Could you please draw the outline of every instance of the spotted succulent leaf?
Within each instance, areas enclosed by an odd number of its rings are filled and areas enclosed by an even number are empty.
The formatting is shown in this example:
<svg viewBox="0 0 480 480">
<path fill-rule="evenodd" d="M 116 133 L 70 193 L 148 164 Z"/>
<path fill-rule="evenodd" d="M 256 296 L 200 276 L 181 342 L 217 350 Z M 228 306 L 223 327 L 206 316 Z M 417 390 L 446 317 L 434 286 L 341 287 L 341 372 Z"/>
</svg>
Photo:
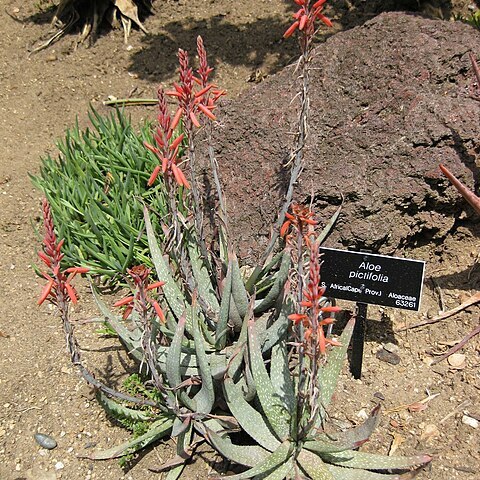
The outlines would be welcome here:
<svg viewBox="0 0 480 480">
<path fill-rule="evenodd" d="M 251 318 L 248 325 L 248 338 L 250 366 L 258 397 L 264 413 L 270 426 L 276 435 L 281 441 L 289 437 L 290 431 L 290 414 L 283 404 L 273 386 L 270 378 L 266 369 L 260 346 L 255 334 L 254 326 L 255 322 Z"/>
<path fill-rule="evenodd" d="M 258 445 L 237 445 L 233 444 L 228 436 L 223 436 L 211 430 L 207 430 L 206 436 L 210 444 L 222 455 L 231 461 L 243 466 L 252 467 L 266 460 L 272 453 Z"/>
<path fill-rule="evenodd" d="M 229 317 L 231 296 L 232 284 L 232 263 L 230 260 L 228 264 L 227 273 L 225 279 L 225 283 L 220 304 L 219 319 L 218 323 L 216 327 L 216 347 L 220 350 L 224 348 L 226 344 L 228 329 L 228 323 Z"/>
<path fill-rule="evenodd" d="M 215 399 L 215 394 L 212 375 L 208 357 L 205 350 L 204 340 L 199 327 L 199 316 L 194 314 L 193 317 L 193 337 L 195 345 L 196 356 L 202 383 L 202 385 L 199 391 L 194 398 L 197 407 L 196 412 L 198 413 L 209 414 L 213 406 Z"/>
<path fill-rule="evenodd" d="M 291 263 L 291 257 L 289 253 L 285 251 L 282 256 L 279 270 L 275 278 L 275 280 L 272 286 L 265 297 L 259 305 L 254 310 L 255 314 L 259 314 L 264 312 L 273 306 L 283 291 L 286 280 L 287 280 Z"/>
<path fill-rule="evenodd" d="M 271 474 L 275 470 L 283 465 L 293 453 L 293 447 L 292 443 L 288 441 L 285 441 L 277 447 L 266 459 L 248 470 L 240 474 L 222 477 L 218 478 L 233 480 L 247 480 L 255 477 L 264 478 L 265 474 Z"/>
<path fill-rule="evenodd" d="M 372 453 L 350 450 L 339 453 L 330 453 L 323 456 L 324 460 L 329 463 L 345 467 L 369 470 L 398 470 L 421 466 L 425 465 L 431 461 L 430 455 L 404 456 L 386 456 Z"/>
<path fill-rule="evenodd" d="M 286 346 L 286 341 L 283 339 L 272 348 L 270 375 L 271 382 L 280 400 L 292 419 L 295 415 L 297 400 L 295 396 L 294 385 L 289 368 L 289 363 L 288 354 Z"/>
<path fill-rule="evenodd" d="M 299 454 L 297 458 L 297 462 L 301 468 L 308 476 L 312 480 L 334 480 L 335 477 L 333 476 L 328 467 L 322 460 L 319 456 L 307 450 L 302 449 Z"/>
<path fill-rule="evenodd" d="M 175 392 L 183 404 L 192 411 L 196 411 L 196 402 L 188 396 L 186 392 L 181 387 L 182 379 L 181 375 L 180 364 L 182 349 L 182 340 L 184 335 L 186 320 L 185 315 L 182 315 L 179 319 L 176 331 L 170 346 L 166 361 L 166 374 L 170 388 L 179 388 L 179 390 Z"/>
<path fill-rule="evenodd" d="M 268 450 L 273 451 L 280 443 L 270 430 L 262 414 L 245 400 L 243 393 L 240 387 L 234 383 L 232 379 L 226 377 L 224 384 L 225 397 L 229 408 L 232 414 L 236 419 L 244 431 L 254 439 L 259 445 Z"/>
<path fill-rule="evenodd" d="M 153 263 L 155 267 L 158 278 L 165 283 L 162 288 L 163 293 L 170 309 L 177 318 L 180 318 L 184 313 L 187 307 L 186 300 L 182 292 L 175 281 L 170 268 L 163 256 L 155 235 L 147 208 L 145 206 L 144 211 L 144 216 L 148 242 Z M 191 330 L 191 313 L 187 311 L 187 315 L 186 320 L 188 329 Z"/>
<path fill-rule="evenodd" d="M 232 294 L 239 317 L 243 321 L 247 313 L 249 306 L 249 297 L 245 287 L 239 266 L 237 256 L 231 251 L 230 256 L 232 264 Z"/>
<path fill-rule="evenodd" d="M 216 317 L 218 315 L 220 307 L 211 278 L 210 274 L 200 254 L 198 244 L 190 239 L 188 247 L 191 269 L 192 267 L 192 273 L 195 279 L 199 297 L 206 303 Z"/>
<path fill-rule="evenodd" d="M 162 418 L 152 423 L 148 431 L 144 434 L 136 438 L 130 440 L 122 444 L 106 450 L 95 452 L 86 458 L 94 460 L 103 460 L 121 457 L 121 456 L 133 453 L 143 448 L 168 434 L 171 430 L 173 422 L 173 417 L 162 417 Z"/>
<path fill-rule="evenodd" d="M 321 414 L 319 420 L 319 424 L 324 420 L 325 414 L 324 409 L 329 405 L 337 384 L 338 380 L 340 374 L 346 359 L 346 355 L 347 351 L 353 331 L 355 319 L 351 319 L 345 327 L 339 339 L 341 346 L 333 348 L 329 353 L 327 357 L 326 364 L 319 370 L 319 383 L 322 387 L 320 390 L 320 406 Z"/>
</svg>

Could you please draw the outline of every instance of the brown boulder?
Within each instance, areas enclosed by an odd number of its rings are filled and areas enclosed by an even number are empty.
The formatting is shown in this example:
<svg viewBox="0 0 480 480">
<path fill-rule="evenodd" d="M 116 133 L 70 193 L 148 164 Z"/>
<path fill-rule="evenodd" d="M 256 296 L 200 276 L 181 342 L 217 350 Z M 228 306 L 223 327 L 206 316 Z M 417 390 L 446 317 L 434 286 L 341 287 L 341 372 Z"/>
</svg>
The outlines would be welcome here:
<svg viewBox="0 0 480 480">
<path fill-rule="evenodd" d="M 467 186 L 474 187 L 479 178 L 480 103 L 469 96 L 473 80 L 469 52 L 480 54 L 480 31 L 459 22 L 448 22 L 399 13 L 384 13 L 360 27 L 337 34 L 318 47 L 313 64 L 311 84 L 311 122 L 305 157 L 305 169 L 296 188 L 296 201 L 312 203 L 320 219 L 326 222 L 341 202 L 341 193 L 345 198 L 344 208 L 334 231 L 327 242 L 328 246 L 363 248 L 382 253 L 391 254 L 406 247 L 441 241 L 453 228 L 462 211 L 473 213 L 441 174 L 437 165 L 444 162 Z M 247 91 L 236 99 L 225 103 L 216 129 L 214 142 L 228 203 L 232 232 L 243 257 L 257 256 L 265 245 L 289 176 L 283 167 L 291 147 L 298 102 L 292 101 L 296 80 L 293 66 L 288 68 Z"/>
</svg>

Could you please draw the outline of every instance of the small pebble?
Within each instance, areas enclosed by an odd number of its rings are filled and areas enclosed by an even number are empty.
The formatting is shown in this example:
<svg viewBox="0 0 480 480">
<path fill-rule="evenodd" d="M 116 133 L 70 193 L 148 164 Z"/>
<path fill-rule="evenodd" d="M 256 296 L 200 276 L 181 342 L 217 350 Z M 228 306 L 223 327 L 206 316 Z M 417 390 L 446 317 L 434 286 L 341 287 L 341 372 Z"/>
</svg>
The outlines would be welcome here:
<svg viewBox="0 0 480 480">
<path fill-rule="evenodd" d="M 55 470 L 60 470 L 64 468 L 64 463 L 60 461 L 58 461 L 55 465 Z"/>
<path fill-rule="evenodd" d="M 385 344 L 384 343 L 383 347 L 387 352 L 392 353 L 398 353 L 399 349 L 399 346 L 393 343 L 389 342 Z"/>
<path fill-rule="evenodd" d="M 36 433 L 34 436 L 36 442 L 43 448 L 50 450 L 56 448 L 57 444 L 57 442 L 51 437 L 45 434 L 40 433 Z"/>
<path fill-rule="evenodd" d="M 462 418 L 462 423 L 476 429 L 479 427 L 479 421 L 474 418 L 467 415 L 463 415 Z"/>
<path fill-rule="evenodd" d="M 383 348 L 382 348 L 376 353 L 376 357 L 380 360 L 387 363 L 394 365 L 398 365 L 399 364 L 401 359 L 400 358 L 396 353 L 393 353 L 389 352 Z"/>
<path fill-rule="evenodd" d="M 358 412 L 357 412 L 356 416 L 360 419 L 365 421 L 366 420 L 369 418 L 369 415 L 365 409 L 362 409 Z"/>
<path fill-rule="evenodd" d="M 448 361 L 449 365 L 455 368 L 460 369 L 464 367 L 465 367 L 466 360 L 466 356 L 464 354 L 456 353 L 448 357 Z"/>
</svg>

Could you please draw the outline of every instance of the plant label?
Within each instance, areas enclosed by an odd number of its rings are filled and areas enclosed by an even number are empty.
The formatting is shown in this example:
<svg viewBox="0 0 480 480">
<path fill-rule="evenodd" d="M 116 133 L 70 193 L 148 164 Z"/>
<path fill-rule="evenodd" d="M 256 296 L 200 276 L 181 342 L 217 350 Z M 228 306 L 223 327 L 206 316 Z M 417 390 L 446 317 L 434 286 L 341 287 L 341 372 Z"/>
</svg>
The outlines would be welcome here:
<svg viewBox="0 0 480 480">
<path fill-rule="evenodd" d="M 321 278 L 322 286 L 326 287 L 326 294 L 332 297 L 352 301 L 417 311 L 419 310 L 424 276 L 425 262 L 423 261 L 381 255 L 327 248 L 320 248 L 322 262 L 321 271 Z"/>
</svg>

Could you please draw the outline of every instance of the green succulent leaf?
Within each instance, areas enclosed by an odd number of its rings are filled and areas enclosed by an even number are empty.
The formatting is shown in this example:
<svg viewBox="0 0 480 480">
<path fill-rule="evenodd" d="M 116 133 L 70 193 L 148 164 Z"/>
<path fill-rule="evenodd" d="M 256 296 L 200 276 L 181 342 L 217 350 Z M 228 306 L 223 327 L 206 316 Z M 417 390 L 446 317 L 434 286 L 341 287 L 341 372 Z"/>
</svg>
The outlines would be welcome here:
<svg viewBox="0 0 480 480">
<path fill-rule="evenodd" d="M 195 345 L 196 355 L 202 383 L 202 385 L 199 391 L 194 398 L 197 407 L 196 412 L 207 414 L 211 412 L 215 399 L 215 393 L 210 365 L 205 349 L 204 340 L 199 327 L 199 316 L 194 314 L 193 315 L 193 337 Z"/>
<path fill-rule="evenodd" d="M 105 460 L 119 457 L 136 452 L 144 448 L 148 445 L 165 436 L 169 433 L 172 427 L 173 421 L 172 417 L 166 416 L 152 423 L 148 431 L 144 434 L 136 438 L 130 440 L 118 446 L 106 450 L 95 452 L 86 458 L 94 460 Z"/>
<path fill-rule="evenodd" d="M 291 256 L 286 250 L 283 254 L 281 261 L 280 268 L 275 278 L 275 282 L 270 289 L 268 293 L 261 303 L 255 308 L 254 313 L 259 314 L 264 312 L 273 306 L 280 295 L 282 295 L 284 286 L 286 281 L 288 277 L 291 261 Z"/>
<path fill-rule="evenodd" d="M 216 328 L 216 345 L 217 349 L 221 350 L 225 347 L 228 331 L 228 323 L 229 317 L 231 296 L 232 284 L 232 263 L 233 262 L 229 261 L 225 281 L 220 307 L 219 321 Z"/>
<path fill-rule="evenodd" d="M 273 386 L 270 378 L 266 369 L 260 346 L 255 334 L 255 323 L 252 318 L 248 324 L 248 340 L 250 365 L 256 388 L 258 398 L 270 426 L 279 439 L 282 441 L 288 437 L 290 433 L 290 414 L 283 404 L 284 400 L 280 398 Z"/>
<path fill-rule="evenodd" d="M 294 468 L 294 461 L 293 457 L 289 457 L 286 462 L 285 462 L 272 471 L 263 475 L 256 476 L 254 480 L 283 480 L 290 477 L 290 475 Z"/>
<path fill-rule="evenodd" d="M 178 319 L 184 314 L 186 307 L 186 301 L 184 296 L 174 279 L 171 273 L 170 268 L 163 256 L 155 236 L 148 211 L 149 210 L 144 206 L 144 216 L 147 235 L 151 255 L 159 280 L 166 282 L 162 288 L 165 298 L 171 310 Z M 187 310 L 187 328 L 191 330 L 191 315 Z"/>
<path fill-rule="evenodd" d="M 297 457 L 297 461 L 302 470 L 308 475 L 311 480 L 334 480 L 335 477 L 333 476 L 328 467 L 322 460 L 319 456 L 307 450 L 302 449 Z"/>
<path fill-rule="evenodd" d="M 295 396 L 294 387 L 289 367 L 287 347 L 285 340 L 282 340 L 272 348 L 270 375 L 272 384 L 278 396 L 284 407 L 289 412 L 290 418 L 295 415 L 297 400 Z"/>
<path fill-rule="evenodd" d="M 366 421 L 362 424 L 358 426 L 339 433 L 335 435 L 337 441 L 346 444 L 351 444 L 353 448 L 358 447 L 363 444 L 368 440 L 380 421 L 380 404 L 378 404 L 372 411 Z"/>
<path fill-rule="evenodd" d="M 197 357 L 195 354 L 188 352 L 189 353 L 181 352 L 179 365 L 180 373 L 181 377 L 199 376 L 200 374 Z M 157 364 L 160 370 L 164 373 L 166 373 L 167 358 L 170 351 L 170 346 L 159 346 L 157 352 Z"/>
<path fill-rule="evenodd" d="M 252 467 L 262 462 L 264 462 L 271 453 L 267 450 L 258 445 L 237 445 L 233 444 L 228 436 L 222 436 L 208 429 L 206 433 L 209 442 L 220 454 L 230 461 L 231 461 L 243 466 Z"/>
<path fill-rule="evenodd" d="M 353 469 L 330 465 L 327 466 L 334 480 L 405 480 L 413 478 L 417 473 L 411 472 L 405 475 L 393 474 L 387 474 L 377 473 L 365 470 Z"/>
<path fill-rule="evenodd" d="M 231 412 L 245 432 L 249 435 L 261 446 L 269 451 L 273 451 L 280 443 L 270 430 L 265 419 L 260 412 L 250 405 L 244 398 L 241 388 L 236 384 L 230 378 L 226 378 L 224 382 L 225 399 Z"/>
<path fill-rule="evenodd" d="M 177 480 L 181 475 L 185 467 L 186 463 L 191 457 L 192 452 L 190 446 L 192 438 L 193 428 L 192 423 L 190 423 L 187 429 L 179 434 L 176 440 L 176 457 L 166 462 L 163 467 L 166 469 L 170 468 L 165 480 Z"/>
<path fill-rule="evenodd" d="M 137 328 L 132 331 L 126 328 L 118 316 L 114 315 L 102 299 L 92 282 L 90 281 L 91 290 L 95 301 L 100 311 L 104 316 L 109 327 L 113 328 L 121 339 L 128 351 L 136 360 L 141 361 L 143 360 L 143 356 L 140 337 L 141 337 L 141 331 Z"/>
<path fill-rule="evenodd" d="M 345 362 L 347 351 L 353 331 L 355 320 L 352 318 L 345 327 L 339 339 L 341 346 L 332 348 L 327 357 L 327 363 L 319 370 L 319 383 L 322 387 L 320 390 L 320 407 L 321 411 L 320 420 L 321 422 L 325 415 L 324 409 L 329 405 L 337 384 L 339 376 Z"/>
<path fill-rule="evenodd" d="M 333 228 L 341 212 L 343 205 L 343 195 L 342 197 L 342 203 L 335 212 L 332 216 L 327 224 L 320 233 L 317 238 L 317 241 L 321 244 L 323 243 Z"/>
<path fill-rule="evenodd" d="M 168 381 L 170 387 L 179 389 L 176 393 L 184 405 L 192 411 L 196 411 L 196 402 L 188 396 L 186 392 L 181 388 L 182 380 L 180 366 L 182 343 L 186 322 L 185 315 L 182 315 L 179 319 L 177 329 L 173 338 L 167 355 L 166 366 L 166 373 Z"/>
<path fill-rule="evenodd" d="M 283 306 L 280 312 L 279 316 L 266 330 L 258 332 L 258 337 L 261 344 L 262 353 L 264 354 L 267 352 L 284 337 L 288 329 L 289 322 L 288 320 L 288 316 L 291 312 L 288 312 L 288 308 L 284 303 L 285 309 Z"/>
<path fill-rule="evenodd" d="M 196 244 L 194 240 L 190 238 L 188 247 L 190 262 L 192 268 L 192 272 L 197 284 L 198 292 L 199 297 L 204 300 L 215 315 L 218 315 L 220 307 L 211 278 L 209 271 L 201 257 L 198 245 Z"/>
<path fill-rule="evenodd" d="M 293 446 L 290 441 L 285 441 L 279 445 L 275 451 L 268 456 L 265 460 L 243 473 L 235 475 L 222 477 L 231 480 L 246 480 L 269 473 L 271 473 L 287 461 L 292 454 L 293 450 Z"/>
<path fill-rule="evenodd" d="M 148 421 L 152 419 L 152 415 L 147 412 L 140 410 L 136 410 L 125 406 L 111 399 L 104 394 L 99 390 L 96 392 L 96 397 L 99 403 L 109 415 L 116 419 L 126 419 L 135 422 L 144 421 Z"/>
<path fill-rule="evenodd" d="M 398 470 L 407 469 L 424 465 L 430 462 L 432 458 L 428 455 L 406 456 L 386 456 L 372 453 L 351 450 L 338 453 L 330 453 L 323 456 L 324 460 L 329 463 L 345 467 L 369 470 Z"/>
<path fill-rule="evenodd" d="M 239 317 L 243 321 L 247 313 L 249 306 L 249 297 L 245 287 L 239 266 L 237 257 L 234 252 L 230 252 L 230 256 L 232 264 L 232 294 Z"/>
</svg>

